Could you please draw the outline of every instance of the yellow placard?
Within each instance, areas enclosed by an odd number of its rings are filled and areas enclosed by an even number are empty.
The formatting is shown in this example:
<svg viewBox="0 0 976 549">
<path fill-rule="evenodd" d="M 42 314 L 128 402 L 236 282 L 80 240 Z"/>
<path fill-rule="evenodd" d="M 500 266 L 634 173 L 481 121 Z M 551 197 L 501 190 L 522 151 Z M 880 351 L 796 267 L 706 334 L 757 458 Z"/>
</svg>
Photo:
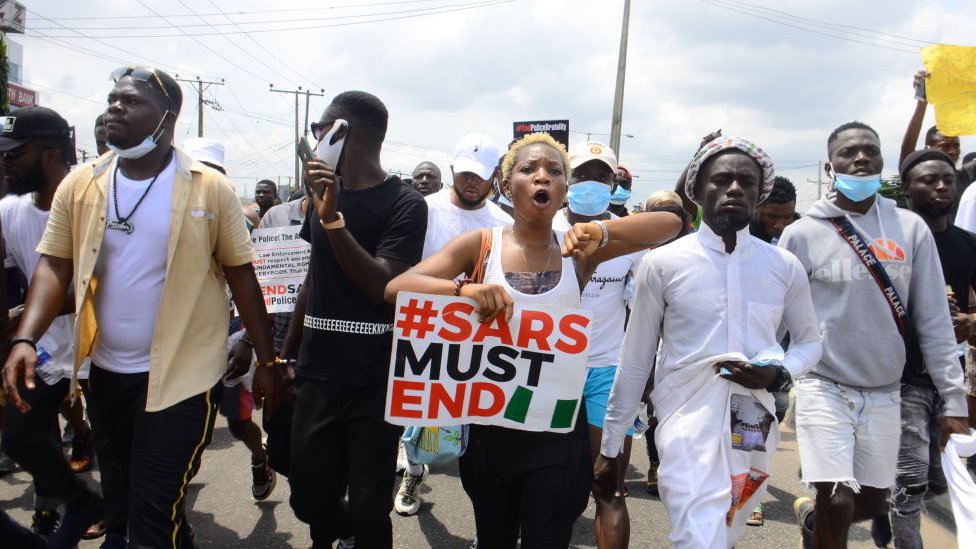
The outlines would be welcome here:
<svg viewBox="0 0 976 549">
<path fill-rule="evenodd" d="M 976 135 L 976 47 L 939 44 L 922 49 L 922 58 L 925 66 L 930 75 L 926 82 L 926 94 L 928 102 L 935 107 L 936 125 L 945 136 Z"/>
</svg>

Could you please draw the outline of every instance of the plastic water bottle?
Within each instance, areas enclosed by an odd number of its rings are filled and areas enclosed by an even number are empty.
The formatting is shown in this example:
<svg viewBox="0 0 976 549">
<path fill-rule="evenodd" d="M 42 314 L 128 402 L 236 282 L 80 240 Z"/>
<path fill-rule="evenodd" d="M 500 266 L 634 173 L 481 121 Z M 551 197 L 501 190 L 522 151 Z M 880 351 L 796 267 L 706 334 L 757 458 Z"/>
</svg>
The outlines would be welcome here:
<svg viewBox="0 0 976 549">
<path fill-rule="evenodd" d="M 51 363 L 51 355 L 41 346 L 37 344 L 37 363 L 35 367 L 36 374 L 48 385 L 53 385 L 60 381 L 63 377 L 63 371 Z"/>
</svg>

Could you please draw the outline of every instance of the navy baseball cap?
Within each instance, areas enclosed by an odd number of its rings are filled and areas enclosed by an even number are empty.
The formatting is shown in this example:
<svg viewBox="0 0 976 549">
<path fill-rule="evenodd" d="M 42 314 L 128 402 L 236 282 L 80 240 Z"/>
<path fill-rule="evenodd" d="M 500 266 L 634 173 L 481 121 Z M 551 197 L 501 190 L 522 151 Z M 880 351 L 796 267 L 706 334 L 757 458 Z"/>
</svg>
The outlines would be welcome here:
<svg viewBox="0 0 976 549">
<path fill-rule="evenodd" d="M 68 124 L 58 113 L 51 109 L 39 106 L 32 106 L 19 109 L 8 116 L 0 117 L 0 152 L 12 151 L 33 139 L 42 138 L 67 139 L 73 138 L 73 130 Z"/>
</svg>

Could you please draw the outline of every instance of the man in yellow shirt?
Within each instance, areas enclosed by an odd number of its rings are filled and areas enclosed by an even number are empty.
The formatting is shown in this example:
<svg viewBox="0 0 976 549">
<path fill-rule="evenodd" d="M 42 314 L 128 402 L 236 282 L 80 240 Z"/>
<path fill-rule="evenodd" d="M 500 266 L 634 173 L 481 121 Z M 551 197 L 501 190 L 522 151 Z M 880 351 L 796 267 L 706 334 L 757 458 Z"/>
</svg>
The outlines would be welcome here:
<svg viewBox="0 0 976 549">
<path fill-rule="evenodd" d="M 186 488 L 212 435 L 217 399 L 214 392 L 227 365 L 228 298 L 224 286 L 229 285 L 255 347 L 259 364 L 254 383 L 256 401 L 267 396 L 267 413 L 272 413 L 281 380 L 274 357 L 269 321 L 251 263 L 252 250 L 237 197 L 229 181 L 215 171 L 207 169 L 172 146 L 173 132 L 182 101 L 180 87 L 169 75 L 148 67 L 125 67 L 115 70 L 104 121 L 111 154 L 76 169 L 63 180 L 54 199 L 47 228 L 38 249 L 42 256 L 35 271 L 24 314 L 4 370 L 4 385 L 14 406 L 26 406 L 15 385 L 21 375 L 27 390 L 34 389 L 35 343 L 61 308 L 73 280 L 76 315 L 76 370 L 84 358 L 92 357 L 91 375 L 84 387 L 95 436 L 109 536 L 105 545 L 136 547 L 192 547 L 192 534 L 183 512 Z M 67 508 L 61 529 L 86 520 L 91 508 Z"/>
</svg>

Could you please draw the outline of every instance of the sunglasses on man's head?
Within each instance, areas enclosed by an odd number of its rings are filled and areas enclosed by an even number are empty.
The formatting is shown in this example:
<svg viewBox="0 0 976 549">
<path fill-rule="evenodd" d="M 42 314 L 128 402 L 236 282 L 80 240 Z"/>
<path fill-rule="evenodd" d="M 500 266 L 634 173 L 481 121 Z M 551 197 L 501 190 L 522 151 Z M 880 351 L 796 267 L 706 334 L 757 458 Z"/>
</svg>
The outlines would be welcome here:
<svg viewBox="0 0 976 549">
<path fill-rule="evenodd" d="M 124 77 L 129 76 L 134 80 L 149 83 L 155 81 L 160 90 L 169 102 L 170 107 L 172 107 L 172 100 L 161 80 L 155 70 L 149 67 L 134 67 L 129 66 L 118 68 L 111 73 L 111 80 L 116 83 Z"/>
</svg>

